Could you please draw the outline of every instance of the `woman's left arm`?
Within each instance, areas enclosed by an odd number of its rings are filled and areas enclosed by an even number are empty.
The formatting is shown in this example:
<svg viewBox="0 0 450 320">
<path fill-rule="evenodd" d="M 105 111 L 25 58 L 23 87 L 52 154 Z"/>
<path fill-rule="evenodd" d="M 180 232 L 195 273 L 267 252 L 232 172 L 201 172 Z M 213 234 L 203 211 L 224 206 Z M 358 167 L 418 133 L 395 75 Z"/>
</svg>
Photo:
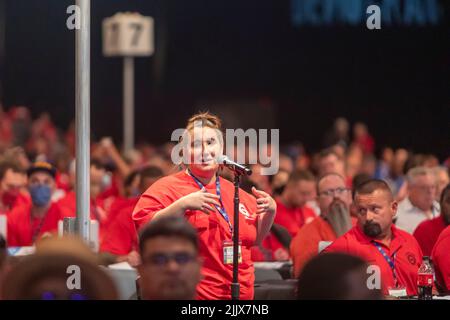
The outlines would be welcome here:
<svg viewBox="0 0 450 320">
<path fill-rule="evenodd" d="M 257 235 L 255 243 L 256 245 L 260 244 L 269 232 L 273 224 L 276 213 L 276 203 L 274 199 L 268 194 L 253 187 L 252 192 L 257 200 Z"/>
</svg>

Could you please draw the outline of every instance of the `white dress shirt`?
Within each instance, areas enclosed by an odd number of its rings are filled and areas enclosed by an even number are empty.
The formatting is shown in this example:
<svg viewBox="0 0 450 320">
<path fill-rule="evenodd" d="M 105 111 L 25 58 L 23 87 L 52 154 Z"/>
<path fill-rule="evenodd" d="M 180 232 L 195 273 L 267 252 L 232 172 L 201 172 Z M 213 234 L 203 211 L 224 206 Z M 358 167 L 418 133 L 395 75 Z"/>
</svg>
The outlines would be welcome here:
<svg viewBox="0 0 450 320">
<path fill-rule="evenodd" d="M 424 211 L 414 206 L 409 199 L 409 196 L 399 203 L 397 212 L 396 217 L 396 221 L 395 223 L 397 227 L 411 234 L 415 231 L 416 227 L 422 222 L 429 219 Z M 440 207 L 438 202 L 434 201 L 432 205 L 431 211 L 433 216 L 432 218 L 436 217 L 440 215 Z"/>
</svg>

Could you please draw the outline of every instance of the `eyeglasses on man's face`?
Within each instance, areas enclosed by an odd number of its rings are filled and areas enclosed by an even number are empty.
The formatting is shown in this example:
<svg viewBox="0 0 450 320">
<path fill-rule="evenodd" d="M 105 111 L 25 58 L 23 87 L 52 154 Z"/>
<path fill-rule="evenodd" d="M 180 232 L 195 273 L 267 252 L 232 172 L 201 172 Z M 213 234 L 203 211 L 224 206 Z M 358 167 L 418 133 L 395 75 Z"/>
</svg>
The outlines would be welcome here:
<svg viewBox="0 0 450 320">
<path fill-rule="evenodd" d="M 349 191 L 349 189 L 344 187 L 338 187 L 340 188 L 333 189 L 329 189 L 319 192 L 319 196 L 327 197 L 331 197 L 338 196 L 345 194 Z"/>
<path fill-rule="evenodd" d="M 197 258 L 194 254 L 186 252 L 177 252 L 172 254 L 166 253 L 156 253 L 149 256 L 144 259 L 143 262 L 144 265 L 150 265 L 154 266 L 163 267 L 168 265 L 170 261 L 175 261 L 179 265 L 185 265 L 194 261 Z"/>
</svg>

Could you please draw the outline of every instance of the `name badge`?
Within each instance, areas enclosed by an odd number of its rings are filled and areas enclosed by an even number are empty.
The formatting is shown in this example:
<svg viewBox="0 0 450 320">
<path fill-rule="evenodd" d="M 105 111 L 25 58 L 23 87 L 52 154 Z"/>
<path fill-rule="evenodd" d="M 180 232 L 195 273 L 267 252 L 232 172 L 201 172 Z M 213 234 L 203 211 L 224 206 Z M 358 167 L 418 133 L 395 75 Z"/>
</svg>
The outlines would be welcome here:
<svg viewBox="0 0 450 320">
<path fill-rule="evenodd" d="M 396 288 L 389 288 L 388 291 L 390 296 L 395 297 L 405 297 L 407 296 L 407 292 L 405 287 L 398 287 Z"/>
<path fill-rule="evenodd" d="M 223 246 L 223 260 L 224 264 L 233 264 L 233 242 L 231 241 L 224 241 Z M 240 242 L 239 240 L 238 253 L 238 262 L 242 264 L 241 240 Z"/>
</svg>

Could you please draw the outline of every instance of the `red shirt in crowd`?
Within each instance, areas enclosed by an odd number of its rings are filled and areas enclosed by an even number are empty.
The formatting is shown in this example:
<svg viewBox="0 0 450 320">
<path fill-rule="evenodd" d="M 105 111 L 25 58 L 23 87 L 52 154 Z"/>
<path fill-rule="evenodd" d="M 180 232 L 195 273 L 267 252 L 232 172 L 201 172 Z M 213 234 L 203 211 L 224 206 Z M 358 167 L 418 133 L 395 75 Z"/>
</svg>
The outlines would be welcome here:
<svg viewBox="0 0 450 320">
<path fill-rule="evenodd" d="M 72 191 L 68 193 L 64 197 L 57 202 L 61 209 L 63 217 L 76 217 L 76 193 Z M 106 220 L 107 214 L 103 208 L 98 204 L 102 201 L 91 201 L 91 206 L 90 219 L 99 221 L 100 225 Z"/>
<path fill-rule="evenodd" d="M 108 225 L 114 221 L 116 217 L 122 210 L 123 209 L 130 206 L 131 205 L 133 205 L 133 208 L 131 208 L 130 216 L 133 209 L 138 199 L 139 198 L 126 198 L 121 196 L 117 196 L 113 201 L 107 210 L 105 208 L 107 215 L 106 219 L 104 222 L 106 228 L 108 228 Z"/>
<path fill-rule="evenodd" d="M 414 232 L 413 235 L 416 239 L 421 247 L 422 251 L 425 256 L 430 256 L 433 248 L 441 232 L 446 228 L 446 224 L 443 215 L 442 215 L 432 219 L 424 221 L 420 224 L 418 226 Z"/>
<path fill-rule="evenodd" d="M 15 198 L 13 205 L 8 209 L 7 207 L 5 210 L 0 209 L 0 215 L 8 215 L 10 211 L 16 207 L 22 206 L 27 204 L 31 204 L 31 198 L 29 194 L 24 192 L 20 192 L 17 196 L 16 200 Z"/>
<path fill-rule="evenodd" d="M 381 273 L 382 289 L 384 294 L 388 295 L 388 289 L 395 287 L 395 283 L 393 273 L 389 264 L 377 248 L 373 243 L 374 240 L 379 244 L 394 263 L 399 286 L 405 286 L 408 295 L 417 295 L 417 273 L 422 261 L 422 252 L 417 242 L 414 237 L 406 232 L 399 229 L 392 225 L 392 239 L 389 247 L 378 241 L 368 237 L 362 232 L 359 226 L 355 226 L 348 232 L 336 240 L 328 247 L 323 252 L 341 252 L 361 257 L 370 265 L 375 265 L 379 266 Z"/>
<path fill-rule="evenodd" d="M 133 250 L 138 250 L 138 243 L 137 234 L 132 217 L 132 212 L 138 200 L 139 199 L 135 198 L 133 199 L 129 199 L 127 204 L 121 207 L 121 208 L 115 216 L 114 220 L 112 220 L 104 232 L 100 246 L 100 252 L 108 252 L 117 255 L 127 255 Z"/>
<path fill-rule="evenodd" d="M 36 240 L 45 233 L 50 232 L 56 232 L 58 227 L 58 222 L 61 218 L 59 207 L 55 202 L 51 204 L 46 215 L 42 218 L 33 218 L 31 215 L 31 211 L 32 205 L 29 203 L 14 208 L 9 214 L 7 220 L 8 227 L 7 230 L 7 238 L 8 246 L 11 247 L 30 246 L 34 244 L 34 240 Z"/>
<path fill-rule="evenodd" d="M 277 206 L 277 213 L 274 222 L 286 228 L 291 236 L 294 237 L 302 226 L 311 222 L 315 218 L 317 217 L 313 210 L 305 206 L 301 207 L 289 208 L 284 205 L 279 199 L 276 200 Z"/>
<path fill-rule="evenodd" d="M 96 200 L 96 201 L 91 200 L 90 207 L 90 219 L 98 221 L 99 225 L 99 242 L 101 243 L 104 232 L 105 224 L 106 219 L 107 221 L 107 212 L 99 204 L 100 201 Z M 76 196 L 75 192 L 71 191 L 64 197 L 57 202 L 60 208 L 62 220 L 67 217 L 72 218 L 76 217 Z"/>
<path fill-rule="evenodd" d="M 433 261 L 436 273 L 436 279 L 441 285 L 446 287 L 447 292 L 450 292 L 450 226 L 447 226 L 441 233 L 433 249 L 432 254 L 432 261 Z"/>
<path fill-rule="evenodd" d="M 184 217 L 197 229 L 199 240 L 199 248 L 200 256 L 204 259 L 202 269 L 203 278 L 197 287 L 197 299 L 231 299 L 232 264 L 225 264 L 223 254 L 224 241 L 232 241 L 232 235 L 228 224 L 223 217 L 217 210 L 209 214 L 196 210 L 187 210 Z M 191 176 L 183 171 L 163 178 L 154 183 L 140 198 L 133 212 L 133 219 L 138 229 L 152 219 L 157 212 L 167 207 L 175 201 L 188 194 L 198 191 L 199 187 Z M 242 261 L 239 265 L 240 299 L 253 299 L 254 291 L 254 268 L 251 258 L 251 248 L 256 240 L 257 232 L 256 199 L 251 195 L 240 189 L 239 229 L 242 254 Z M 233 225 L 233 205 L 234 187 L 232 183 L 220 177 L 222 201 L 231 223 Z M 207 192 L 216 194 L 215 180 L 205 187 Z"/>
<path fill-rule="evenodd" d="M 284 248 L 282 244 L 271 231 L 264 239 L 260 245 L 252 247 L 251 251 L 252 253 L 252 261 L 258 262 L 267 261 L 273 261 L 288 260 L 289 254 L 288 249 Z"/>
</svg>

